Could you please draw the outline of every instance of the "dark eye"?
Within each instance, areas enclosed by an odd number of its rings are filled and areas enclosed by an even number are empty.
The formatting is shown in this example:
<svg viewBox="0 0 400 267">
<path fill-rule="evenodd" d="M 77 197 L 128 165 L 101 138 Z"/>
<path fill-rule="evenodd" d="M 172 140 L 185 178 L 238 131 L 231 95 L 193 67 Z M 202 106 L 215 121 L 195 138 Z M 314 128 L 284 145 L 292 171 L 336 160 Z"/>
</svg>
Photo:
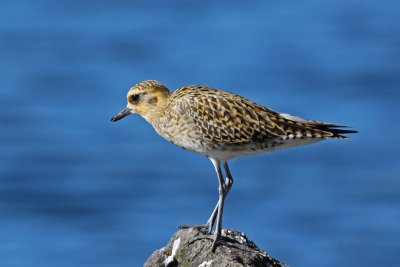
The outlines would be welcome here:
<svg viewBox="0 0 400 267">
<path fill-rule="evenodd" d="M 134 103 L 138 103 L 140 99 L 140 94 L 133 94 L 135 95 L 131 95 L 130 98 L 131 102 Z"/>
</svg>

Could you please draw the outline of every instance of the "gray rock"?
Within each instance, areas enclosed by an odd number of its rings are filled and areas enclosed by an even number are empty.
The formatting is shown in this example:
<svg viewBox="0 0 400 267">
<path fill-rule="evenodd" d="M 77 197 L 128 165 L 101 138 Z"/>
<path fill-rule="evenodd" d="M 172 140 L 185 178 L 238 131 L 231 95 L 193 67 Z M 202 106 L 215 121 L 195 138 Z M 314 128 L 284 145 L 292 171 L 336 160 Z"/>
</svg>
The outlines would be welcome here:
<svg viewBox="0 0 400 267">
<path fill-rule="evenodd" d="M 193 228 L 182 229 L 175 233 L 169 242 L 166 246 L 154 252 L 148 259 L 144 265 L 146 267 L 153 267 L 157 266 L 164 267 L 234 267 L 244 266 L 265 267 L 287 267 L 286 265 L 274 259 L 264 251 L 260 249 L 242 233 L 233 230 L 225 229 L 222 230 L 222 239 L 220 241 L 215 253 L 211 253 L 212 240 L 213 236 L 206 234 L 199 229 Z"/>
</svg>

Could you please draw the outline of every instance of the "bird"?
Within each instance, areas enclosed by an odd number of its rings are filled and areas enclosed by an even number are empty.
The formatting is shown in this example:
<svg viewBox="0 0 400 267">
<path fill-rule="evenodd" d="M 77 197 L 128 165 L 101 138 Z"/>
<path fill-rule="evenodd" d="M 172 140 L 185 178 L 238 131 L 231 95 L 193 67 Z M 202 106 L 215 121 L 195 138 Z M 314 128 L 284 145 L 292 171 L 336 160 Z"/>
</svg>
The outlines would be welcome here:
<svg viewBox="0 0 400 267">
<path fill-rule="evenodd" d="M 230 92 L 201 85 L 186 85 L 172 92 L 163 84 L 154 80 L 145 80 L 131 87 L 127 93 L 127 105 L 123 110 L 110 119 L 113 123 L 131 114 L 139 114 L 149 123 L 150 123 L 158 134 L 175 145 L 185 149 L 208 157 L 214 166 L 218 179 L 218 201 L 206 223 L 194 226 L 205 228 L 210 236 L 215 225 L 211 250 L 214 254 L 220 242 L 221 237 L 224 202 L 233 184 L 233 178 L 227 162 L 234 158 L 262 153 L 266 153 L 285 148 L 309 144 L 330 138 L 345 139 L 349 138 L 344 134 L 358 133 L 346 126 L 341 126 L 331 123 L 305 119 L 285 113 L 277 112 L 236 94 Z M 224 170 L 224 176 L 221 166 Z"/>
</svg>

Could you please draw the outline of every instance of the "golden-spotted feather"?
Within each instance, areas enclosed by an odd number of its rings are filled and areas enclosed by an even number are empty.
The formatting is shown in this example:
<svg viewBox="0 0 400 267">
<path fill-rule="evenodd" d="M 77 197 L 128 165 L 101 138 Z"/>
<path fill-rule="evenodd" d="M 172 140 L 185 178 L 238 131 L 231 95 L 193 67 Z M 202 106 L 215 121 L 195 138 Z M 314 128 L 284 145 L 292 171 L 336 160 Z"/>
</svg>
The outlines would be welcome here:
<svg viewBox="0 0 400 267">
<path fill-rule="evenodd" d="M 285 132 L 275 123 L 269 119 L 268 113 L 273 113 L 273 112 L 247 99 L 231 93 L 203 86 L 190 85 L 182 88 L 175 92 L 176 96 L 181 96 L 181 101 L 187 101 L 188 113 L 202 134 L 205 139 L 213 142 L 236 143 L 242 143 L 254 141 L 254 138 L 267 138 L 271 139 L 284 136 Z"/>
</svg>

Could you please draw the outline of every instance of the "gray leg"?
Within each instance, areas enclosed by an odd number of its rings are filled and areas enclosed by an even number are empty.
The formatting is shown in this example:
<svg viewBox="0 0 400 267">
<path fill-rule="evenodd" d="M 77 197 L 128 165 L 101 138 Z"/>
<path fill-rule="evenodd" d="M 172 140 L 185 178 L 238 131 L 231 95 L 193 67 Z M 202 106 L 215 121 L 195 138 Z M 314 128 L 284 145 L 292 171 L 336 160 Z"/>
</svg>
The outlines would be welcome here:
<svg viewBox="0 0 400 267">
<path fill-rule="evenodd" d="M 217 221 L 217 226 L 214 235 L 214 240 L 212 246 L 212 252 L 215 252 L 216 246 L 219 239 L 221 235 L 222 227 L 222 217 L 223 211 L 224 201 L 233 184 L 233 178 L 230 172 L 227 162 L 225 161 L 222 162 L 212 158 L 210 159 L 214 166 L 218 176 L 219 188 L 219 199 L 216 206 L 213 211 L 212 214 L 206 224 L 202 225 L 191 225 L 179 226 L 180 229 L 193 228 L 197 228 L 201 229 L 208 228 L 211 235 L 211 233 L 216 219 Z M 222 163 L 226 174 L 226 179 L 224 184 L 221 168 L 220 165 Z"/>
<path fill-rule="evenodd" d="M 225 199 L 228 194 L 233 184 L 233 178 L 230 172 L 228 165 L 226 161 L 223 162 L 223 165 L 226 176 L 224 187 L 225 193 Z M 209 233 L 211 233 L 214 225 L 218 210 L 219 205 L 219 201 L 218 201 L 210 217 L 207 222 L 207 224 L 209 227 Z"/>
<path fill-rule="evenodd" d="M 219 239 L 221 235 L 222 225 L 222 220 L 224 201 L 225 197 L 224 182 L 222 172 L 220 166 L 221 161 L 210 158 L 216 170 L 218 176 L 219 188 L 219 197 L 217 219 L 217 224 L 216 229 L 214 235 L 214 243 L 213 241 L 211 252 L 215 252 L 217 242 Z"/>
</svg>

